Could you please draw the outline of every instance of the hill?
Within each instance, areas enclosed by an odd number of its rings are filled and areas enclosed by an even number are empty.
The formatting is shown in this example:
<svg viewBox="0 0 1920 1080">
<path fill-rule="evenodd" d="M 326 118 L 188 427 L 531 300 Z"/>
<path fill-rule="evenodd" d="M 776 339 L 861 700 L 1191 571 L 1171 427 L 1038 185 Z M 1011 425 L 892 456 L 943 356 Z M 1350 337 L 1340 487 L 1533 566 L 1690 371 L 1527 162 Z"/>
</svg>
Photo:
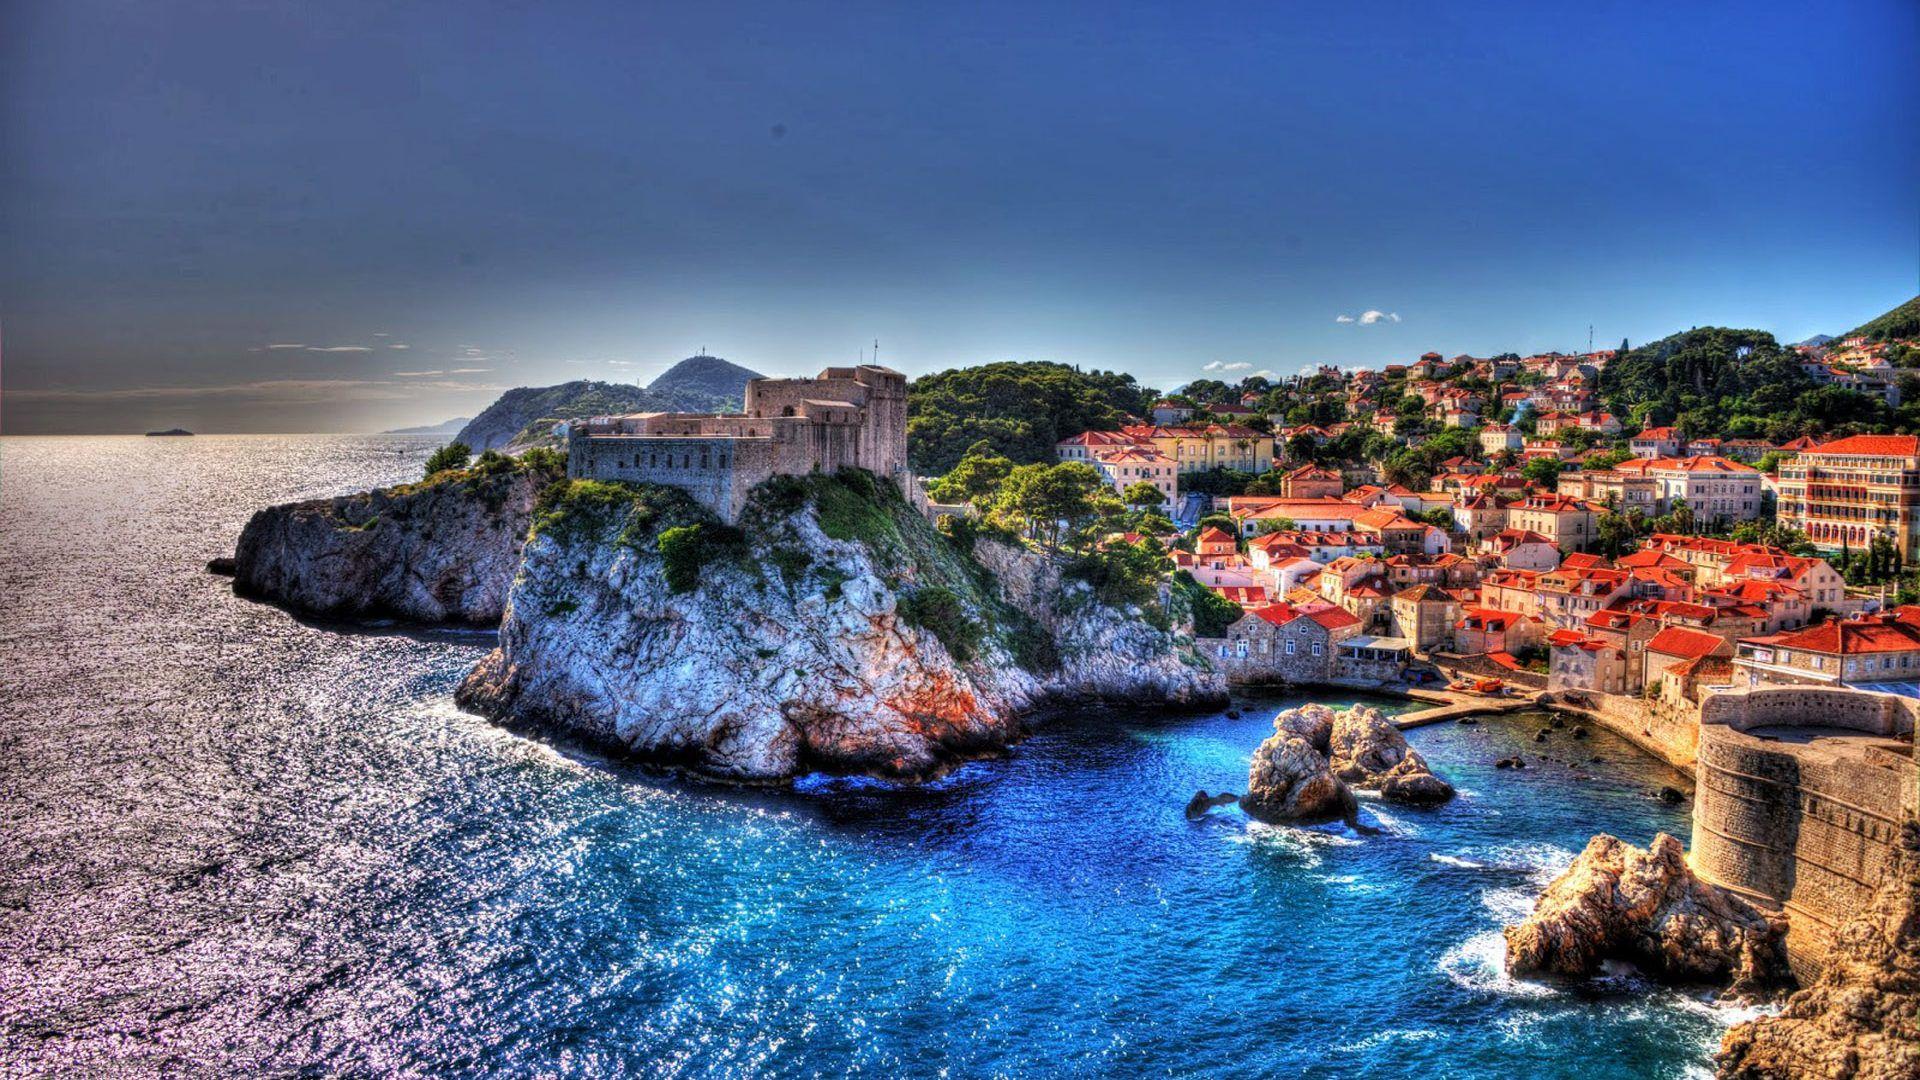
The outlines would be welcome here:
<svg viewBox="0 0 1920 1080">
<path fill-rule="evenodd" d="M 1841 336 L 1847 338 L 1862 336 L 1875 341 L 1920 339 L 1920 296 L 1906 302 Z"/>
<path fill-rule="evenodd" d="M 1131 375 L 1115 372 L 1083 372 L 1065 364 L 1046 362 L 999 362 L 929 374 L 913 381 L 908 388 L 908 439 L 912 467 L 925 474 L 943 474 L 951 469 L 975 442 L 984 441 L 1017 464 L 1051 462 L 1057 440 L 1085 430 L 1118 428 L 1128 417 L 1144 415 L 1155 393 L 1137 384 Z"/>
<path fill-rule="evenodd" d="M 1599 392 L 1607 408 L 1624 422 L 1644 426 L 1676 424 L 1686 431 L 1729 437 L 1760 437 L 1783 441 L 1805 434 L 1835 430 L 1842 423 L 1881 423 L 1885 407 L 1877 400 L 1838 386 L 1819 386 L 1800 368 L 1797 356 L 1764 331 L 1702 326 L 1637 348 L 1613 359 L 1600 374 Z"/>
<path fill-rule="evenodd" d="M 579 380 L 548 387 L 525 387 L 509 390 L 459 431 L 456 438 L 476 452 L 488 449 L 520 449 L 550 440 L 549 431 L 557 421 L 589 416 L 644 411 L 712 412 L 737 410 L 741 406 L 745 383 L 759 374 L 716 357 L 698 356 L 679 362 L 646 387 L 585 380 Z"/>
<path fill-rule="evenodd" d="M 745 384 L 750 380 L 762 377 L 759 373 L 720 358 L 708 355 L 698 355 L 681 361 L 656 378 L 646 389 L 659 400 L 670 403 L 667 407 L 674 411 L 702 412 L 709 411 L 735 411 L 741 407 Z"/>
</svg>

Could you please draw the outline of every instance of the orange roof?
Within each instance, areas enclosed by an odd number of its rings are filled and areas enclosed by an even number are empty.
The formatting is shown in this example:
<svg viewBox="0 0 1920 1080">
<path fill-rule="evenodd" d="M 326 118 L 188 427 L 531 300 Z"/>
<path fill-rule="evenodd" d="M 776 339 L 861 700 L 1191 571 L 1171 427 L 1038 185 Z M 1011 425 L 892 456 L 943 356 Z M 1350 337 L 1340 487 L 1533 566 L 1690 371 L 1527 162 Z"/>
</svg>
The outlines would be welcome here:
<svg viewBox="0 0 1920 1080">
<path fill-rule="evenodd" d="M 1655 635 L 1647 644 L 1648 651 L 1691 658 L 1709 655 L 1728 647 L 1727 642 L 1719 636 L 1686 627 L 1668 626 Z"/>
<path fill-rule="evenodd" d="M 1908 435 L 1856 435 L 1843 438 L 1803 451 L 1808 454 L 1819 455 L 1855 455 L 1888 457 L 1895 456 L 1920 456 L 1920 436 Z"/>
<path fill-rule="evenodd" d="M 1581 553 L 1566 554 L 1558 569 L 1565 570 L 1584 570 L 1606 568 L 1607 560 L 1597 554 Z"/>
<path fill-rule="evenodd" d="M 1920 650 L 1920 630 L 1902 610 L 1863 620 L 1833 621 L 1776 636 L 1779 647 L 1832 654 L 1882 653 Z"/>
<path fill-rule="evenodd" d="M 1234 537 L 1215 526 L 1209 526 L 1199 534 L 1197 539 L 1199 543 L 1234 543 Z"/>
</svg>

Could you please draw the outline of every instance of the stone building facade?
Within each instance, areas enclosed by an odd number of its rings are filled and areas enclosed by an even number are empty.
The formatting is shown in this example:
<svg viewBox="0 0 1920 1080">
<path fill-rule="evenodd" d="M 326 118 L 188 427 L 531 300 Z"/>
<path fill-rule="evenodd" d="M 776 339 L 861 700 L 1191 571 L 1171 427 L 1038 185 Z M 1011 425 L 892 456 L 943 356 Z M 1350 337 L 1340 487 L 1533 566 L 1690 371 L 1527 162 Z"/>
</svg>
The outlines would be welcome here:
<svg viewBox="0 0 1920 1080">
<path fill-rule="evenodd" d="M 906 486 L 906 380 L 902 374 L 876 365 L 828 369 L 813 379 L 753 379 L 747 383 L 742 414 L 644 413 L 594 418 L 573 423 L 568 430 L 568 475 L 573 478 L 652 483 L 681 488 L 728 523 L 735 522 L 750 490 L 771 476 L 829 473 L 845 468 L 862 468 Z"/>
</svg>

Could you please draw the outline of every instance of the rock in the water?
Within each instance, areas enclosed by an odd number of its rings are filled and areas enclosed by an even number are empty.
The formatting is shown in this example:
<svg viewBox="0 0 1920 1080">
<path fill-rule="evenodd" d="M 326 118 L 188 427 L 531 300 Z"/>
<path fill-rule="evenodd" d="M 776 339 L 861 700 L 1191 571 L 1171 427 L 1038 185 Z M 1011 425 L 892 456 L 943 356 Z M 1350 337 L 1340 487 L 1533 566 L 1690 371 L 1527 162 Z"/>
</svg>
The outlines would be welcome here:
<svg viewBox="0 0 1920 1080">
<path fill-rule="evenodd" d="M 1524 760 L 1518 756 L 1512 756 L 1496 760 L 1495 765 L 1496 769 L 1524 769 L 1526 766 Z"/>
<path fill-rule="evenodd" d="M 1589 737 L 1590 731 L 1584 725 L 1580 725 L 1573 728 L 1571 732 L 1572 737 L 1579 739 L 1584 739 Z"/>
<path fill-rule="evenodd" d="M 1839 1078 L 1846 1080 L 1909 1080 L 1920 1075 L 1920 824 L 1910 820 L 1902 825 L 1901 842 L 1869 908 L 1839 929 L 1819 982 L 1790 996 L 1779 1016 L 1757 1018 L 1736 1026 L 1725 1036 L 1717 1065 L 1721 1080 L 1771 1080 L 1802 1077 Z"/>
<path fill-rule="evenodd" d="M 1659 800 L 1669 805 L 1678 805 L 1685 801 L 1685 794 L 1676 788 L 1669 786 L 1664 786 L 1657 792 Z"/>
<path fill-rule="evenodd" d="M 1631 961 L 1650 974 L 1669 981 L 1727 983 L 1736 995 L 1757 995 L 1784 984 L 1789 977 L 1782 940 L 1786 924 L 1731 893 L 1697 879 L 1688 866 L 1681 843 L 1662 832 L 1645 851 L 1605 834 L 1596 835 L 1568 870 L 1548 886 L 1525 921 L 1505 928 L 1507 971 L 1517 975 L 1591 976 L 1608 959 Z"/>
<path fill-rule="evenodd" d="M 1538 743 L 1543 743 L 1548 741 L 1550 732 L 1546 729 L 1542 729 L 1537 731 L 1534 737 L 1534 741 Z"/>
<path fill-rule="evenodd" d="M 1312 819 L 1352 815 L 1356 806 L 1349 786 L 1378 790 L 1384 799 L 1429 806 L 1452 797 L 1453 788 L 1430 771 L 1423 758 L 1406 744 L 1404 737 L 1375 709 L 1364 706 L 1338 712 L 1323 705 L 1311 704 L 1277 714 L 1273 734 L 1254 752 L 1248 792 L 1240 804 L 1250 815 L 1267 820 Z"/>
<path fill-rule="evenodd" d="M 1473 716 L 1464 716 L 1457 719 L 1457 724 L 1464 726 L 1472 726 L 1480 724 L 1479 718 Z"/>
<path fill-rule="evenodd" d="M 1229 792 L 1221 792 L 1211 796 L 1203 789 L 1197 791 L 1186 807 L 1185 813 L 1188 820 L 1196 820 L 1203 817 L 1214 808 L 1233 805 L 1239 801 L 1239 795 Z"/>
<path fill-rule="evenodd" d="M 206 565 L 206 571 L 211 574 L 231 577 L 235 575 L 237 567 L 234 557 L 223 557 L 211 558 Z"/>
</svg>

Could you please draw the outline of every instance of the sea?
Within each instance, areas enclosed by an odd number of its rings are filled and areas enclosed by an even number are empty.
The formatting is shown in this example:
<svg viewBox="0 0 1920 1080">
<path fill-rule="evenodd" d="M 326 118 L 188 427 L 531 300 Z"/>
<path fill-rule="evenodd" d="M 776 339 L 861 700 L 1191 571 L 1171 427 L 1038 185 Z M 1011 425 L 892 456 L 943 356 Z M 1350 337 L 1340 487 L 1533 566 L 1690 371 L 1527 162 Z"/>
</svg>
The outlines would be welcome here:
<svg viewBox="0 0 1920 1080">
<path fill-rule="evenodd" d="M 818 776 L 777 792 L 710 786 L 507 732 L 454 707 L 452 689 L 493 644 L 492 633 L 317 622 L 237 597 L 204 563 L 227 553 L 255 508 L 415 478 L 434 441 L 425 437 L 303 436 L 0 439 L 0 1076 L 456 1075 L 697 1077 L 930 1076 L 1676 1077 L 1706 1075 L 1721 1034 L 1742 1015 L 1697 992 L 1654 988 L 1626 968 L 1595 984 L 1553 985 L 1507 977 L 1500 932 L 1598 831 L 1644 844 L 1660 829 L 1686 837 L 1689 812 L 1654 795 L 1686 780 L 1607 734 L 1534 742 L 1539 715 L 1423 727 L 1408 736 L 1461 795 L 1437 810 L 1363 803 L 1365 829 L 1265 827 L 1228 808 L 1190 822 L 1182 811 L 1196 789 L 1243 791 L 1249 757 L 1280 707 L 1345 696 L 1244 696 L 1227 712 L 1089 709 L 1050 721 L 1010 752 L 917 787 Z M 1517 753 L 1529 767 L 1496 771 L 1494 760 Z"/>
</svg>

